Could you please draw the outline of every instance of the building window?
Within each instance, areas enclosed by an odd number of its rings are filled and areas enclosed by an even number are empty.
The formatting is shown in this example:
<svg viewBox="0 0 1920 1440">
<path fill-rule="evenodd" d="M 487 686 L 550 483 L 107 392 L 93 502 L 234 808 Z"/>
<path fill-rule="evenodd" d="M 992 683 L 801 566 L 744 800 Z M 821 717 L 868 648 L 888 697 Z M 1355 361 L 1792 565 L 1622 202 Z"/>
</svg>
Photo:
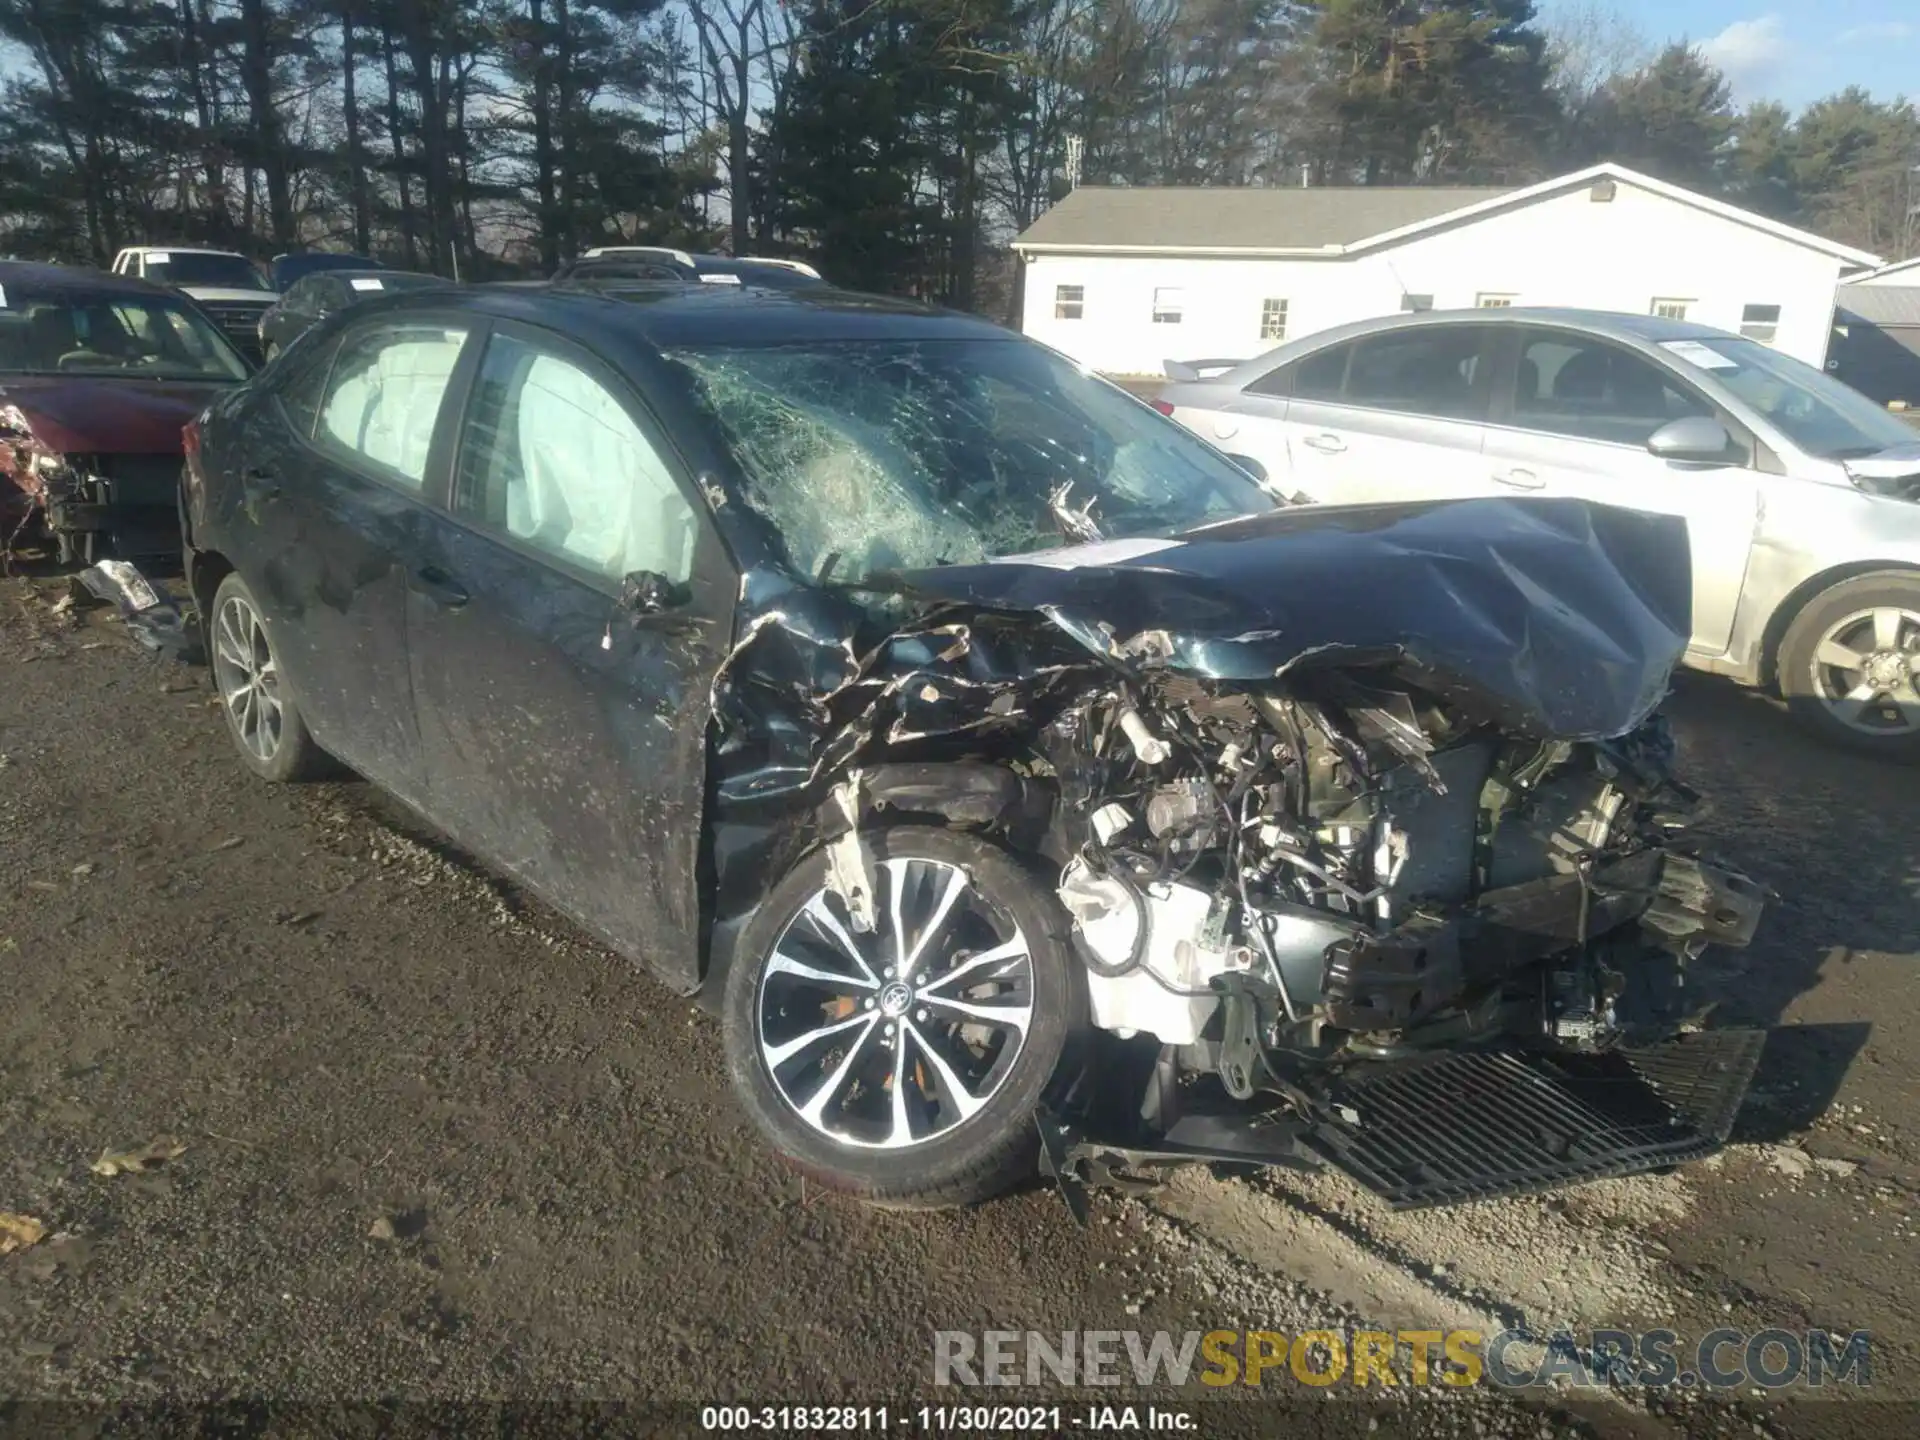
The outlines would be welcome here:
<svg viewBox="0 0 1920 1440">
<path fill-rule="evenodd" d="M 1182 322 L 1183 290 L 1179 288 L 1155 288 L 1153 296 L 1152 322 L 1156 324 L 1178 324 Z"/>
<path fill-rule="evenodd" d="M 1782 308 L 1777 305 L 1749 304 L 1744 307 L 1740 332 L 1742 336 L 1770 345 L 1774 342 Z"/>
<path fill-rule="evenodd" d="M 1402 296 L 1401 305 L 1402 312 L 1413 313 L 1424 313 L 1434 309 L 1434 297 L 1430 294 L 1413 294 L 1409 293 Z"/>
<path fill-rule="evenodd" d="M 1515 298 L 1514 294 L 1506 293 L 1482 292 L 1477 296 L 1477 308 L 1508 308 L 1513 305 Z"/>
<path fill-rule="evenodd" d="M 1652 302 L 1650 313 L 1659 318 L 1674 320 L 1686 320 L 1690 303 L 1689 299 L 1655 297 Z"/>
<path fill-rule="evenodd" d="M 1057 285 L 1055 289 L 1054 318 L 1058 320 L 1078 320 L 1083 317 L 1084 301 L 1084 287 L 1080 285 Z"/>
<path fill-rule="evenodd" d="M 1275 341 L 1284 340 L 1286 335 L 1289 303 L 1287 299 L 1269 298 L 1262 301 L 1260 329 L 1260 339 Z"/>
</svg>

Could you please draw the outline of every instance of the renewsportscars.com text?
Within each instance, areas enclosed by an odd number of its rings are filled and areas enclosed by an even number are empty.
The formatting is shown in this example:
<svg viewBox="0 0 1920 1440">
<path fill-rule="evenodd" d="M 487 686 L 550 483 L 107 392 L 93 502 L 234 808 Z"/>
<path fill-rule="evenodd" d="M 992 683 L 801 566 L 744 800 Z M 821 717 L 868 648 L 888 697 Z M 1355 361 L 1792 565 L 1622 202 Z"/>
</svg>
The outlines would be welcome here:
<svg viewBox="0 0 1920 1440">
<path fill-rule="evenodd" d="M 1870 1387 L 1871 1333 L 1857 1330 L 1843 1338 L 1825 1331 L 1776 1328 L 1747 1332 L 1728 1328 L 1688 1340 L 1671 1330 L 1559 1332 L 1544 1336 L 1513 1330 L 1308 1330 L 1289 1335 L 1278 1331 L 937 1331 L 934 1336 L 933 1382 L 940 1386 L 1158 1386 L 1251 1387 L 1283 1385 L 1430 1386 L 1704 1388 Z"/>
</svg>

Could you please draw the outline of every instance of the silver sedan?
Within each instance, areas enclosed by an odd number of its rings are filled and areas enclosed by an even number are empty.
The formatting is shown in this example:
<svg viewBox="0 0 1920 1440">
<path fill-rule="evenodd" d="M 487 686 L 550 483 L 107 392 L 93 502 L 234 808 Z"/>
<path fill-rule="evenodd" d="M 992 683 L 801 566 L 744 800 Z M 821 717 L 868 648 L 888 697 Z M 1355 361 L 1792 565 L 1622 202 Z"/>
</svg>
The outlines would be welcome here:
<svg viewBox="0 0 1920 1440">
<path fill-rule="evenodd" d="M 1283 496 L 1307 502 L 1354 503 L 1522 493 L 1572 496 L 1685 518 L 1691 539 L 1694 597 L 1688 666 L 1782 692 L 1796 714 L 1830 738 L 1876 754 L 1920 755 L 1920 432 L 1846 386 L 1758 341 L 1681 321 L 1595 312 L 1516 308 L 1416 314 L 1362 322 L 1315 334 L 1246 362 L 1167 362 L 1170 383 L 1155 405 L 1234 456 Z"/>
</svg>

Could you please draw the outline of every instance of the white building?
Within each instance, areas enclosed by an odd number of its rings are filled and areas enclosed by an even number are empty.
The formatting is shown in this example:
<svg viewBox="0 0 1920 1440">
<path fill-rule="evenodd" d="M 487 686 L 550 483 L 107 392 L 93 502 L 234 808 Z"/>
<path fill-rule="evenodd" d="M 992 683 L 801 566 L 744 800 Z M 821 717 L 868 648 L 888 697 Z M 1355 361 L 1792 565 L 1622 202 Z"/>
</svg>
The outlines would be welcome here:
<svg viewBox="0 0 1920 1440">
<path fill-rule="evenodd" d="M 1022 262 L 1024 332 L 1107 374 L 1159 375 L 1166 360 L 1240 360 L 1334 324 L 1408 309 L 1546 305 L 1674 315 L 1750 335 L 1819 366 L 1825 360 L 1839 280 L 1881 265 L 1880 258 L 1609 163 L 1521 189 L 1414 187 L 1217 188 L 1078 187 L 1013 242 Z"/>
<path fill-rule="evenodd" d="M 1847 277 L 1845 284 L 1900 288 L 1920 287 L 1920 256 Z"/>
</svg>

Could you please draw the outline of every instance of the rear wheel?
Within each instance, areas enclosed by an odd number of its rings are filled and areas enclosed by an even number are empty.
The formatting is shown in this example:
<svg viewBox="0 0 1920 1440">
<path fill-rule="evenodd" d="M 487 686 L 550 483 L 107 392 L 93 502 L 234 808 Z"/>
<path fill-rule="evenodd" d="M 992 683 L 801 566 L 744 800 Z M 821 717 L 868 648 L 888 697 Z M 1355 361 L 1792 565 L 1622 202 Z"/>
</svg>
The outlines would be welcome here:
<svg viewBox="0 0 1920 1440">
<path fill-rule="evenodd" d="M 1782 641 L 1778 666 L 1780 688 L 1795 716 L 1822 737 L 1862 752 L 1900 759 L 1920 758 L 1920 576 L 1905 572 L 1879 572 L 1841 583 L 1816 596 L 1796 617 Z"/>
<path fill-rule="evenodd" d="M 229 729 L 245 766 L 264 779 L 279 782 L 316 778 L 329 770 L 328 757 L 313 740 L 287 687 L 259 607 L 238 574 L 228 574 L 216 590 L 208 632 L 211 667 Z"/>
<path fill-rule="evenodd" d="M 1071 1082 L 1085 1015 L 1084 988 L 1056 900 L 1007 853 L 977 835 L 905 826 L 866 836 L 878 886 L 875 930 L 862 935 L 830 883 L 824 851 L 806 858 L 777 885 L 746 932 L 724 996 L 725 1039 L 734 1084 L 753 1119 L 784 1157 L 821 1185 L 894 1206 L 935 1207 L 970 1203 L 997 1194 L 1032 1173 L 1037 1149 L 1035 1110 Z"/>
</svg>

